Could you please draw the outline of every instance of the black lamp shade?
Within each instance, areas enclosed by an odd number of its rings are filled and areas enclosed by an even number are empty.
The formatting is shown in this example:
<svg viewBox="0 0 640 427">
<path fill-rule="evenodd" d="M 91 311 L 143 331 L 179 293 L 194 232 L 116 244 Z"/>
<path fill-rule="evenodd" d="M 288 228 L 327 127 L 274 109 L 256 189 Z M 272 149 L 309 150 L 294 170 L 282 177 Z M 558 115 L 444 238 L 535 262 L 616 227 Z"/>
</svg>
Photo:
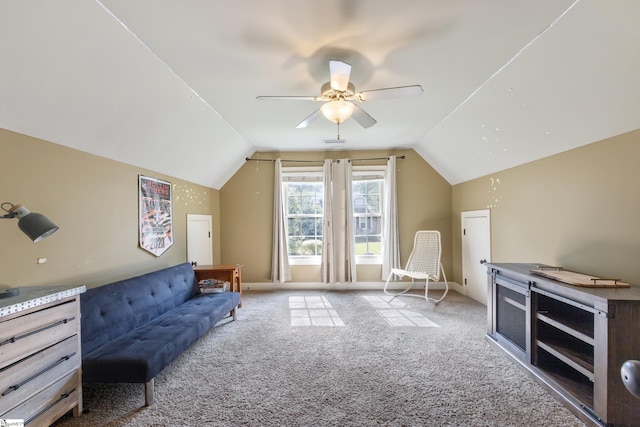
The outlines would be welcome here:
<svg viewBox="0 0 640 427">
<path fill-rule="evenodd" d="M 33 242 L 37 242 L 57 231 L 59 227 L 42 214 L 33 212 L 31 212 L 20 218 L 18 222 L 19 227 Z"/>
</svg>

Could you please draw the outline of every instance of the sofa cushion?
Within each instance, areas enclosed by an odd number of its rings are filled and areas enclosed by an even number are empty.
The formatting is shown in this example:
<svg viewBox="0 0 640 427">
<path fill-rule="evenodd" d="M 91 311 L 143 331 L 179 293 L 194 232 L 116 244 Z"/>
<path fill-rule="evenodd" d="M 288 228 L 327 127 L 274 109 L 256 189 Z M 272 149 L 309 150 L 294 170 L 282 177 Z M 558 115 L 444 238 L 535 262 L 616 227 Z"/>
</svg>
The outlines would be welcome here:
<svg viewBox="0 0 640 427">
<path fill-rule="evenodd" d="M 199 295 L 168 312 L 152 320 L 114 338 L 104 345 L 94 350 L 83 354 L 83 381 L 89 383 L 112 382 L 146 382 L 152 379 L 165 367 L 224 317 L 240 303 L 240 295 L 236 291 L 211 294 Z"/>
<path fill-rule="evenodd" d="M 89 289 L 80 296 L 81 304 L 81 331 L 82 351 L 89 353 L 95 349 L 120 337 L 130 331 L 156 318 L 189 300 L 196 294 L 197 284 L 192 266 L 188 262 L 99 287 Z"/>
</svg>

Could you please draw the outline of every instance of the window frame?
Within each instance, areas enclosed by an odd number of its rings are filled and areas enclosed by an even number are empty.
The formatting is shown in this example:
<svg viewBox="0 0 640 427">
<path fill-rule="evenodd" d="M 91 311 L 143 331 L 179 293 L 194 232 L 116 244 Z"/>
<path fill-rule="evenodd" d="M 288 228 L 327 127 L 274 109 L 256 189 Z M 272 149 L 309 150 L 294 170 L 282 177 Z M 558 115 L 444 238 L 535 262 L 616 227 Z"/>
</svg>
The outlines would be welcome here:
<svg viewBox="0 0 640 427">
<path fill-rule="evenodd" d="M 310 182 L 318 182 L 322 184 L 324 194 L 323 170 L 323 166 L 306 166 L 302 167 L 282 167 L 282 182 L 283 186 L 289 182 L 299 183 Z M 321 261 L 321 255 L 292 255 L 288 253 L 289 261 L 289 265 L 320 265 Z M 289 211 L 289 198 L 287 193 L 282 188 L 283 194 L 285 217 L 288 224 L 290 218 Z M 287 235 L 287 251 L 289 246 L 289 235 Z M 320 218 L 322 219 L 323 215 L 321 210 Z"/>
<path fill-rule="evenodd" d="M 358 166 L 354 165 L 352 168 L 352 182 L 363 181 L 369 179 L 381 180 L 380 192 L 379 196 L 380 210 L 379 216 L 381 224 L 381 253 L 372 255 L 356 255 L 356 264 L 369 265 L 382 265 L 382 247 L 384 224 L 386 220 L 384 216 L 385 209 L 384 202 L 384 182 L 386 171 L 386 165 L 374 165 Z M 282 167 L 282 182 L 283 186 L 288 182 L 318 182 L 322 184 L 324 194 L 323 170 L 323 166 L 305 166 L 301 167 Z M 320 265 L 321 261 L 321 255 L 294 255 L 288 254 L 290 265 Z M 286 221 L 289 222 L 289 194 L 282 188 Z M 354 208 L 354 226 L 357 218 L 365 218 L 370 216 L 360 216 L 356 214 Z M 289 235 L 287 235 L 287 249 L 289 246 Z M 354 245 L 356 231 L 354 228 Z M 352 208 L 354 201 L 352 195 Z M 322 213 L 319 217 L 323 219 Z"/>
<path fill-rule="evenodd" d="M 382 246 L 384 238 L 384 224 L 386 220 L 384 216 L 385 210 L 384 202 L 385 198 L 384 191 L 384 182 L 386 171 L 386 165 L 377 165 L 355 166 L 352 166 L 352 181 L 381 180 L 379 196 L 380 211 L 379 214 L 381 231 L 380 235 L 381 245 L 381 250 L 379 254 L 367 255 L 356 255 L 356 264 L 369 265 L 381 265 L 383 260 L 382 254 L 383 250 Z M 369 216 L 356 215 L 354 206 L 354 223 L 357 221 L 356 218 L 365 218 Z M 356 230 L 354 228 L 354 243 Z"/>
</svg>

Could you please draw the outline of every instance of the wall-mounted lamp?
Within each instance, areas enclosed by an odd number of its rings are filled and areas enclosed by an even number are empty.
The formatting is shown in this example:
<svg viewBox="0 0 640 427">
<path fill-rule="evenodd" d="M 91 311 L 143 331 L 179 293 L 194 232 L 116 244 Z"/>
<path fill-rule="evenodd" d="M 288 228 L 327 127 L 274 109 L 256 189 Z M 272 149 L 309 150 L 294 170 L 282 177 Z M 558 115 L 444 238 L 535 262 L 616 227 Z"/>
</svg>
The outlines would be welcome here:
<svg viewBox="0 0 640 427">
<path fill-rule="evenodd" d="M 628 360 L 621 366 L 621 374 L 623 382 L 628 391 L 636 397 L 640 399 L 640 361 L 636 360 Z"/>
<path fill-rule="evenodd" d="M 33 213 L 23 206 L 18 204 L 15 205 L 9 202 L 5 202 L 0 205 L 1 209 L 8 213 L 3 216 L 0 216 L 0 218 L 8 219 L 11 218 L 17 218 L 19 227 L 29 238 L 35 242 L 37 242 L 47 237 L 60 228 L 42 214 L 33 212 Z"/>
</svg>

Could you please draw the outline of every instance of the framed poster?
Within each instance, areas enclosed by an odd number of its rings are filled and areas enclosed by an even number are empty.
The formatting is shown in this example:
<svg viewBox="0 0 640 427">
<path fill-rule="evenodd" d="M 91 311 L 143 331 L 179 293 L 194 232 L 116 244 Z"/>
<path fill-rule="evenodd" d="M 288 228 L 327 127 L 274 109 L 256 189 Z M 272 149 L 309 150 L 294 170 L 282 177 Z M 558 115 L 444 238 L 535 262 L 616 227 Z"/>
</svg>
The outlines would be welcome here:
<svg viewBox="0 0 640 427">
<path fill-rule="evenodd" d="M 171 183 L 157 179 L 139 175 L 139 243 L 141 248 L 157 256 L 161 255 L 173 245 L 172 222 L 172 202 Z"/>
</svg>

